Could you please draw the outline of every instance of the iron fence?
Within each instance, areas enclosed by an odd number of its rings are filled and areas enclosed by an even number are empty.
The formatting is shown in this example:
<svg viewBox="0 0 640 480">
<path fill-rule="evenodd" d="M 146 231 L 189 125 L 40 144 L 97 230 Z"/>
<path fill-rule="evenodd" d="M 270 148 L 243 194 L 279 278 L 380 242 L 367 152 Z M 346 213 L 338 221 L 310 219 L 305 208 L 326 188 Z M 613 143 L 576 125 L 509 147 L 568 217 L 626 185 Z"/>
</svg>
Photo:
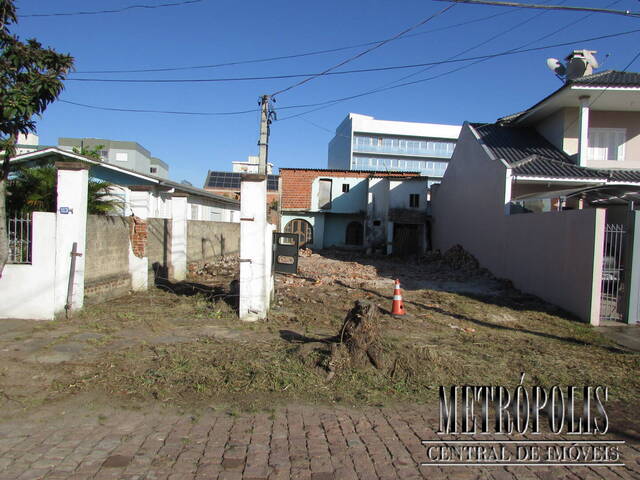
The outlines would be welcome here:
<svg viewBox="0 0 640 480">
<path fill-rule="evenodd" d="M 7 263 L 16 264 L 30 264 L 32 261 L 32 217 L 30 213 L 9 214 L 8 223 L 9 255 Z"/>
<path fill-rule="evenodd" d="M 601 303 L 600 320 L 622 321 L 623 313 L 624 277 L 624 264 L 623 266 L 625 239 L 626 232 L 623 224 L 607 224 L 605 228 L 605 237 L 603 257 L 602 279 L 601 290 Z"/>
</svg>

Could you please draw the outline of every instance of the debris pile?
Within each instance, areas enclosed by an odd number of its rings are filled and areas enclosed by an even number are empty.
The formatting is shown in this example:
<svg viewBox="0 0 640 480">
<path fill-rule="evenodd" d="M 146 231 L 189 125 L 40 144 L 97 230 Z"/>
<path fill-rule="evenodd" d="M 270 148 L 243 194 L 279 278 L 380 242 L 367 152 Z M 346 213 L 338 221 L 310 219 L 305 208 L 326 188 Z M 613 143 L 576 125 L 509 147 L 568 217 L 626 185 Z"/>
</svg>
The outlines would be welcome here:
<svg viewBox="0 0 640 480">
<path fill-rule="evenodd" d="M 338 282 L 351 286 L 353 284 L 359 284 L 364 280 L 374 280 L 378 278 L 378 274 L 377 270 L 374 266 L 361 264 L 356 262 L 352 262 L 329 260 L 318 257 L 317 262 L 315 256 L 299 263 L 299 275 L 307 279 L 312 281 L 317 285 L 329 285 Z"/>
<path fill-rule="evenodd" d="M 214 279 L 221 276 L 228 277 L 226 276 L 235 277 L 239 272 L 239 257 L 235 255 L 233 256 L 221 256 L 210 262 L 203 263 L 195 262 L 188 264 L 188 276 L 191 278 L 196 278 L 201 281 Z"/>
<path fill-rule="evenodd" d="M 311 249 L 307 248 L 300 248 L 298 252 L 299 257 L 310 257 L 313 255 L 313 251 Z"/>
<path fill-rule="evenodd" d="M 479 263 L 476 258 L 465 250 L 462 246 L 457 244 L 452 247 L 442 255 L 442 259 L 443 263 L 452 268 L 458 270 L 462 270 L 470 272 L 479 270 L 480 268 Z"/>
</svg>

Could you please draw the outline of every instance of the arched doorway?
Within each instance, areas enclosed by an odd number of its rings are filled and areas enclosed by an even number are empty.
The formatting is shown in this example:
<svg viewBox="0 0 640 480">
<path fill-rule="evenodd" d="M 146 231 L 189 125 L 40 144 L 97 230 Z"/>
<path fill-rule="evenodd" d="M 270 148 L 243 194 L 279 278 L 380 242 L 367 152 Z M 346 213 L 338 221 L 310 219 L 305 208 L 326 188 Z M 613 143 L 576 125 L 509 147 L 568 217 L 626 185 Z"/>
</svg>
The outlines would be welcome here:
<svg viewBox="0 0 640 480">
<path fill-rule="evenodd" d="M 356 221 L 352 221 L 347 225 L 346 232 L 345 245 L 362 245 L 363 241 L 363 227 L 361 223 Z"/>
<path fill-rule="evenodd" d="M 313 243 L 313 228 L 309 222 L 305 220 L 301 219 L 295 219 L 287 223 L 284 230 L 287 233 L 294 233 L 298 235 L 299 241 L 299 248 L 304 248 L 309 245 Z"/>
</svg>

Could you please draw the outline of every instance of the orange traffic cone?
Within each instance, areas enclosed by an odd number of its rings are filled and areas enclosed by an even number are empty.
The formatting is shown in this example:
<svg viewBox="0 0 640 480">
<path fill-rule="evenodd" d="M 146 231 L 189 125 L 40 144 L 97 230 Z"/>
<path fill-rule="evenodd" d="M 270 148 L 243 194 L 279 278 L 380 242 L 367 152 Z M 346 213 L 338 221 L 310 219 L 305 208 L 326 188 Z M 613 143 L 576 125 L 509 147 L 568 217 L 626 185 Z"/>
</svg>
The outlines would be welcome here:
<svg viewBox="0 0 640 480">
<path fill-rule="evenodd" d="M 400 287 L 400 281 L 397 279 L 395 282 L 395 286 L 392 305 L 392 315 L 405 315 L 405 311 L 401 292 Z"/>
</svg>

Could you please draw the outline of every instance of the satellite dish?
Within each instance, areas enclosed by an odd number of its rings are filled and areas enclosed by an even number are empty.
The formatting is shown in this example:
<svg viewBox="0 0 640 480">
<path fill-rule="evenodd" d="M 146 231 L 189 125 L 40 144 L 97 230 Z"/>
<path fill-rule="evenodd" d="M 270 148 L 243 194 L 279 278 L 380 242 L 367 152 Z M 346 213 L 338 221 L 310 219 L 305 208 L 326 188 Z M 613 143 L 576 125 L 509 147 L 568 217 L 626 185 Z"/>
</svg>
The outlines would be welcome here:
<svg viewBox="0 0 640 480">
<path fill-rule="evenodd" d="M 565 67 L 558 59 L 554 58 L 548 58 L 546 61 L 548 68 L 552 71 L 558 75 L 563 75 L 567 72 Z"/>
<path fill-rule="evenodd" d="M 566 77 L 570 80 L 584 76 L 588 66 L 588 63 L 586 59 L 577 57 L 573 57 L 569 62 L 566 71 Z"/>
</svg>

